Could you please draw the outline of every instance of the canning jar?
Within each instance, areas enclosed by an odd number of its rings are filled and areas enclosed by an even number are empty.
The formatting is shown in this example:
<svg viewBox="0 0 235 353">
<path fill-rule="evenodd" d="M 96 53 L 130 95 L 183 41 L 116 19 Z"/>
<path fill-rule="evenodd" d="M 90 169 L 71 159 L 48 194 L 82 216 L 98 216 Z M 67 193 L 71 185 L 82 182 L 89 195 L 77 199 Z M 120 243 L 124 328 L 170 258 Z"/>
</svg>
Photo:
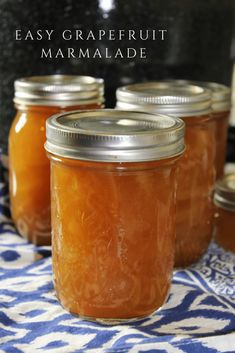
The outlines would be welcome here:
<svg viewBox="0 0 235 353">
<path fill-rule="evenodd" d="M 50 232 L 51 227 L 50 222 L 50 169 L 49 162 L 44 149 L 44 144 L 46 139 L 45 126 L 46 119 L 53 114 L 60 112 L 77 109 L 101 108 L 103 103 L 103 80 L 85 76 L 74 76 L 55 75 L 51 76 L 42 76 L 19 79 L 15 81 L 15 93 L 14 102 L 17 110 L 16 115 L 10 130 L 9 141 L 10 192 L 11 211 L 14 222 L 20 234 L 28 240 L 40 245 L 49 245 L 51 237 Z"/>
<path fill-rule="evenodd" d="M 212 91 L 212 113 L 215 119 L 216 127 L 216 156 L 215 160 L 216 166 L 216 180 L 220 179 L 224 174 L 224 166 L 226 158 L 228 127 L 229 119 L 231 103 L 231 93 L 230 88 L 224 85 L 216 83 L 210 82 L 205 82 L 204 85 Z"/>
<path fill-rule="evenodd" d="M 185 139 L 186 151 L 179 163 L 177 202 L 176 235 L 175 266 L 178 267 L 189 265 L 197 261 L 206 250 L 212 237 L 213 219 L 213 205 L 212 194 L 215 178 L 215 152 L 216 148 L 215 137 L 215 118 L 211 113 L 211 95 L 209 90 L 195 85 L 180 85 L 169 82 L 149 82 L 126 86 L 122 87 L 117 90 L 117 108 L 144 111 L 177 116 L 183 119 L 186 125 Z"/>
<path fill-rule="evenodd" d="M 220 179 L 224 174 L 224 167 L 226 156 L 227 143 L 228 127 L 229 119 L 231 104 L 231 92 L 230 88 L 222 84 L 211 82 L 180 80 L 172 80 L 173 83 L 181 85 L 190 84 L 201 86 L 211 90 L 212 100 L 212 113 L 215 119 L 215 124 L 216 133 L 215 131 L 216 143 L 216 155 L 215 159 L 216 173 L 216 180 Z"/>
<path fill-rule="evenodd" d="M 218 244 L 227 250 L 235 252 L 235 174 L 226 174 L 222 179 L 218 180 L 215 186 L 214 201 L 217 211 L 215 225 L 215 238 Z"/>
<path fill-rule="evenodd" d="M 92 111 L 61 114 L 47 120 L 47 141 L 45 146 L 51 161 L 52 253 L 54 280 L 57 295 L 64 308 L 71 312 L 91 319 L 122 320 L 146 316 L 162 306 L 169 290 L 173 265 L 175 233 L 176 173 L 179 158 L 184 149 L 184 124 L 180 119 L 143 113 L 110 110 Z"/>
</svg>

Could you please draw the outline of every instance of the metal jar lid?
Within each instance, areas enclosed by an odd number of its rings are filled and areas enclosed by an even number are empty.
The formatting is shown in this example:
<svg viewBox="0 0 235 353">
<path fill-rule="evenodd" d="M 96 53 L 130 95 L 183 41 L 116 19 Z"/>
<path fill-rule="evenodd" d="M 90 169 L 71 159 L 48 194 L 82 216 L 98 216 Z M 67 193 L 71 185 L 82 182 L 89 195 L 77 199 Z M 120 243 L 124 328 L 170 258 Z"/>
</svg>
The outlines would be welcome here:
<svg viewBox="0 0 235 353">
<path fill-rule="evenodd" d="M 84 105 L 91 104 L 103 103 L 104 99 L 104 84 L 103 79 L 99 79 L 88 76 L 62 75 L 50 75 L 46 76 L 35 76 L 18 79 L 15 82 L 15 93 L 14 100 L 15 104 L 28 105 L 64 106 Z"/>
<path fill-rule="evenodd" d="M 228 86 L 221 84 L 213 82 L 196 81 L 182 80 L 167 80 L 167 82 L 172 82 L 173 84 L 186 85 L 184 84 L 191 85 L 195 85 L 203 87 L 208 89 L 211 90 L 212 106 L 212 110 L 216 112 L 229 111 L 231 107 L 231 90 Z"/>
<path fill-rule="evenodd" d="M 182 85 L 174 84 L 171 82 L 146 82 L 146 83 L 130 85 L 118 88 L 116 93 L 117 99 L 116 109 L 126 109 L 144 111 L 183 117 L 190 116 L 195 116 L 210 113 L 211 109 L 211 95 L 209 90 L 195 85 Z"/>
<path fill-rule="evenodd" d="M 217 206 L 222 208 L 226 210 L 235 212 L 235 174 L 228 174 L 218 181 L 217 182 L 215 186 L 214 198 L 214 202 Z"/>
<path fill-rule="evenodd" d="M 114 110 L 115 109 L 99 109 L 101 110 L 76 111 L 55 115 L 48 119 L 46 125 L 46 130 L 47 140 L 45 145 L 45 149 L 52 154 L 63 157 L 82 160 L 109 162 L 134 162 L 158 160 L 168 158 L 182 154 L 185 148 L 184 143 L 184 123 L 181 119 L 167 116 L 146 113 Z"/>
</svg>

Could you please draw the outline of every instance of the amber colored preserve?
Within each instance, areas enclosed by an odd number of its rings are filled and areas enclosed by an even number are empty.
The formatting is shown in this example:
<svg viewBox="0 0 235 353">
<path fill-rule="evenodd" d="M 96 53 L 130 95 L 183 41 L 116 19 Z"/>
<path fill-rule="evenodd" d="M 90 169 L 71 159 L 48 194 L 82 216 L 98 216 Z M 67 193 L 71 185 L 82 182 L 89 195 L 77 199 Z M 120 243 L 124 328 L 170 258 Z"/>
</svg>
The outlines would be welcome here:
<svg viewBox="0 0 235 353">
<path fill-rule="evenodd" d="M 15 99 L 17 111 L 16 116 L 10 129 L 9 142 L 10 191 L 10 200 L 12 217 L 19 232 L 23 236 L 28 240 L 39 245 L 49 245 L 51 241 L 50 202 L 50 165 L 44 149 L 44 144 L 46 140 L 46 128 L 45 126 L 47 118 L 56 113 L 70 110 L 79 109 L 97 108 L 101 107 L 101 103 L 95 103 L 89 104 L 89 99 L 83 103 L 79 97 L 80 92 L 76 91 L 80 86 L 83 81 L 88 79 L 92 82 L 96 79 L 80 76 L 65 76 L 58 75 L 52 76 L 32 77 L 16 81 L 16 94 Z M 57 89 L 56 93 L 47 98 L 47 87 L 53 87 Z M 33 102 L 28 98 L 29 92 L 36 94 L 36 89 L 38 96 L 35 96 Z M 74 92 L 67 92 L 69 84 L 74 86 Z M 63 101 L 60 97 L 67 93 L 67 100 Z M 20 99 L 17 94 L 21 94 Z M 92 93 L 94 89 L 92 86 Z"/>
<path fill-rule="evenodd" d="M 216 151 L 215 162 L 216 176 L 216 180 L 220 179 L 224 174 L 224 166 L 226 158 L 227 137 L 229 117 L 231 104 L 231 91 L 229 87 L 225 85 L 219 83 L 213 82 L 195 81 L 183 80 L 172 80 L 168 81 L 175 85 L 182 85 L 180 86 L 189 85 L 195 85 L 203 87 L 210 90 L 211 94 L 211 101 L 212 113 L 215 120 L 215 129 Z"/>
<path fill-rule="evenodd" d="M 215 239 L 217 243 L 227 250 L 235 252 L 235 174 L 227 174 L 221 179 L 216 183 L 214 196 L 214 200 L 216 207 L 215 231 Z"/>
<path fill-rule="evenodd" d="M 99 121 L 86 114 L 91 123 L 82 118 L 82 113 L 78 113 L 74 126 L 80 125 L 81 129 L 72 140 L 78 143 L 77 156 L 73 150 L 73 157 L 65 158 L 53 152 L 53 146 L 49 144 L 51 138 L 52 144 L 58 136 L 51 136 L 48 128 L 48 141 L 46 146 L 51 162 L 52 243 L 54 282 L 57 295 L 63 307 L 72 313 L 91 319 L 118 320 L 133 319 L 149 315 L 162 306 L 169 291 L 174 259 L 175 230 L 176 182 L 177 164 L 184 147 L 174 142 L 174 150 L 172 139 L 167 153 L 160 156 L 158 150 L 165 149 L 164 139 L 169 142 L 168 129 L 162 126 L 163 119 L 175 119 L 167 117 L 157 117 L 147 114 L 147 118 L 142 113 L 120 112 L 109 110 L 101 112 Z M 151 133 L 156 123 L 153 119 L 158 119 L 157 135 L 149 140 L 143 135 Z M 150 143 L 161 143 L 150 152 L 141 143 Z M 182 142 L 182 121 L 178 120 L 180 125 Z M 88 158 L 93 160 L 79 160 L 78 158 Z M 68 115 L 69 120 L 77 116 Z M 61 123 L 66 122 L 61 115 Z M 68 142 L 63 139 L 63 147 Z M 142 120 L 151 118 L 151 122 Z M 71 149 L 62 153 L 71 153 Z M 110 151 L 114 149 L 114 154 L 110 155 Z M 88 134 L 83 136 L 87 128 Z M 140 161 L 148 158 L 152 160 Z M 150 127 L 147 131 L 147 122 Z M 98 156 L 97 151 L 102 152 Z"/>
<path fill-rule="evenodd" d="M 212 115 L 204 115 L 206 116 L 189 117 L 183 118 L 186 125 L 185 139 L 186 147 L 186 151 L 179 163 L 177 202 L 176 235 L 175 266 L 177 267 L 186 266 L 197 261 L 206 250 L 210 242 L 213 231 L 213 216 L 214 210 L 212 196 L 215 178 L 215 170 L 214 166 L 215 156 L 215 121 Z"/>
<path fill-rule="evenodd" d="M 91 163 L 52 158 L 52 218 L 53 240 L 53 267 L 56 291 L 63 306 L 73 313 L 78 313 L 85 316 L 103 318 L 128 318 L 145 316 L 162 306 L 169 290 L 172 272 L 175 237 L 175 216 L 176 158 L 169 161 L 139 163 L 139 165 L 129 164 Z"/>
<path fill-rule="evenodd" d="M 225 210 L 219 207 L 218 212 L 218 216 L 216 219 L 216 238 L 217 243 L 227 250 L 235 252 L 235 210 L 233 211 Z"/>
<path fill-rule="evenodd" d="M 226 156 L 228 127 L 230 111 L 217 112 L 215 111 L 214 110 L 213 115 L 216 120 L 215 119 L 216 127 L 216 161 L 216 180 L 220 179 L 224 174 L 224 168 Z"/>
<path fill-rule="evenodd" d="M 216 126 L 216 118 L 211 112 L 211 92 L 205 88 L 193 85 L 175 83 L 173 80 L 168 82 L 148 82 L 141 84 L 136 84 L 122 87 L 117 90 L 117 108 L 153 112 L 160 114 L 168 114 L 182 118 L 186 124 L 185 137 L 186 151 L 179 162 L 177 201 L 176 228 L 175 267 L 184 267 L 194 263 L 200 258 L 207 249 L 213 234 L 213 206 L 212 193 L 215 180 Z"/>
</svg>

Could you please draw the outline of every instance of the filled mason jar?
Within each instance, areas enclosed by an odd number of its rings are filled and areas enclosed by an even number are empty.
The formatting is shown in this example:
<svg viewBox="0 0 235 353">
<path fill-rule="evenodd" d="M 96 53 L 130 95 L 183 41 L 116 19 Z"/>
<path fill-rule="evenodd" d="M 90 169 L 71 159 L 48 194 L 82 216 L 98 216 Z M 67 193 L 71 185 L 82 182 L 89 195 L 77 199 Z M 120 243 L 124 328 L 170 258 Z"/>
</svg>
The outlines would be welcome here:
<svg viewBox="0 0 235 353">
<path fill-rule="evenodd" d="M 216 206 L 217 211 L 215 225 L 215 239 L 217 243 L 227 250 L 235 252 L 235 174 L 227 174 L 221 179 L 216 182 L 214 196 L 214 202 Z"/>
<path fill-rule="evenodd" d="M 187 266 L 197 261 L 206 250 L 212 237 L 213 223 L 213 205 L 212 194 L 215 178 L 215 153 L 216 149 L 215 132 L 216 119 L 211 113 L 211 94 L 209 90 L 195 85 L 180 85 L 169 82 L 148 82 L 141 84 L 136 84 L 122 87 L 117 90 L 117 109 L 128 109 L 163 114 L 167 114 L 182 118 L 186 125 L 185 139 L 186 151 L 179 163 L 177 202 L 176 232 L 175 267 Z"/>
<path fill-rule="evenodd" d="M 172 80 L 173 83 L 182 85 L 189 84 L 197 85 L 211 90 L 212 100 L 212 113 L 215 119 L 216 127 L 215 125 L 216 131 L 215 135 L 216 137 L 216 155 L 215 159 L 216 169 L 216 180 L 220 179 L 224 174 L 224 168 L 226 157 L 227 142 L 228 128 L 229 119 L 231 104 L 231 92 L 230 88 L 225 85 L 213 82 L 187 81 L 189 80 Z"/>
<path fill-rule="evenodd" d="M 174 252 L 175 238 L 176 174 L 180 157 L 184 150 L 184 123 L 180 119 L 144 113 L 110 110 L 65 113 L 50 118 L 47 122 L 47 141 L 45 146 L 51 163 L 52 248 L 52 257 L 55 289 L 59 300 L 65 309 L 86 318 L 105 320 L 124 320 L 142 317 L 150 314 L 161 307 L 166 299 L 170 286 Z"/>
<path fill-rule="evenodd" d="M 38 76 L 19 79 L 15 81 L 15 93 L 14 102 L 17 110 L 16 115 L 10 130 L 9 141 L 10 196 L 10 200 L 12 217 L 20 234 L 28 240 L 39 245 L 49 245 L 51 240 L 50 203 L 50 165 L 44 149 L 44 144 L 46 140 L 46 127 L 45 125 L 47 118 L 56 113 L 70 110 L 79 109 L 101 108 L 103 104 L 103 80 L 85 76 L 74 76 L 55 75 L 51 76 Z"/>
</svg>

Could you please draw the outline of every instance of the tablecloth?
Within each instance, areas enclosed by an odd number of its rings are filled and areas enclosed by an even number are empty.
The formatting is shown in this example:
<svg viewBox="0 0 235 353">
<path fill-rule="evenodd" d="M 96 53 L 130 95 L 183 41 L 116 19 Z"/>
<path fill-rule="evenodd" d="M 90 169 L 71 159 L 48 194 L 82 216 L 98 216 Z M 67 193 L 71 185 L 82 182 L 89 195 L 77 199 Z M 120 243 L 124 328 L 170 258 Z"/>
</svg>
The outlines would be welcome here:
<svg viewBox="0 0 235 353">
<path fill-rule="evenodd" d="M 179 270 L 174 272 L 170 294 L 166 303 L 161 310 L 149 317 L 133 323 L 125 323 L 114 325 L 106 325 L 94 322 L 89 322 L 71 315 L 62 308 L 56 299 L 52 281 L 51 256 L 51 249 L 47 247 L 37 247 L 28 243 L 18 235 L 10 216 L 8 190 L 6 179 L 7 171 L 1 163 L 0 168 L 0 353 L 48 352 L 53 353 L 79 353 L 83 352 L 94 353 L 151 353 L 155 352 L 164 353 L 192 353 L 197 352 L 214 353 L 219 352 L 228 353 L 235 352 L 235 255 L 224 250 L 212 242 L 204 257 L 196 264 L 184 270 Z"/>
</svg>

